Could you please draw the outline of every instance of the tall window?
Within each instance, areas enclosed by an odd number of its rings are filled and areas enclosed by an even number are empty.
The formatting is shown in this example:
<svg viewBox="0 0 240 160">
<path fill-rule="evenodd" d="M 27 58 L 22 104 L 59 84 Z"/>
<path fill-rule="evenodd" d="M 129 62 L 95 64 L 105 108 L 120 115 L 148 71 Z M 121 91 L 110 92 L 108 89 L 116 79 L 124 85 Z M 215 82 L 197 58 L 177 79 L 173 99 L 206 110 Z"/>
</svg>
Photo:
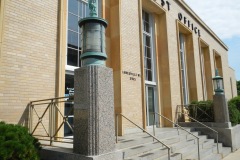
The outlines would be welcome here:
<svg viewBox="0 0 240 160">
<path fill-rule="evenodd" d="M 186 105 L 189 103 L 189 95 L 188 91 L 187 74 L 186 59 L 185 46 L 185 42 L 184 35 L 180 33 L 179 37 L 180 41 L 180 62 L 181 78 L 182 86 L 183 100 L 183 104 Z"/>
<path fill-rule="evenodd" d="M 87 16 L 88 16 L 88 5 L 87 0 L 68 0 L 68 15 L 67 44 L 67 50 L 66 65 L 65 86 L 65 95 L 66 97 L 69 93 L 69 89 L 72 89 L 74 86 L 74 74 L 73 72 L 76 67 L 80 67 L 81 65 L 80 57 L 81 53 L 81 38 L 80 40 L 81 35 L 81 31 L 78 25 L 78 21 L 83 18 Z M 65 115 L 66 115 L 70 112 L 68 119 L 68 121 L 73 128 L 73 112 L 71 112 L 73 109 L 73 104 L 70 102 L 65 102 Z M 66 123 L 64 126 L 64 134 L 65 136 L 72 135 L 72 133 L 68 125 Z"/>
<path fill-rule="evenodd" d="M 78 21 L 88 15 L 88 7 L 87 0 L 68 0 L 68 31 L 67 50 L 67 65 L 71 66 L 80 67 L 81 65 L 80 57 L 81 51 L 81 39 L 80 41 L 81 34 L 80 29 L 78 25 Z"/>
<path fill-rule="evenodd" d="M 148 13 L 144 11 L 142 12 L 143 30 L 143 37 L 144 57 L 144 62 L 145 82 L 145 88 L 146 94 L 145 92 L 146 98 L 146 109 L 147 125 L 149 126 L 154 125 L 154 117 L 152 113 L 158 111 L 157 102 L 157 94 L 156 87 L 155 64 L 154 62 L 156 58 L 155 59 L 153 40 L 153 23 L 152 16 Z"/>
<path fill-rule="evenodd" d="M 201 69 L 202 79 L 203 97 L 204 100 L 207 100 L 207 93 L 206 80 L 205 74 L 206 75 L 205 71 L 206 73 L 205 68 L 205 58 L 204 53 L 204 49 L 202 46 L 200 55 Z"/>
<path fill-rule="evenodd" d="M 144 63 L 145 77 L 145 81 L 152 82 L 156 82 L 155 78 L 154 69 L 154 58 L 153 52 L 152 31 L 152 24 L 150 14 L 144 11 L 143 12 L 143 37 L 144 55 Z"/>
</svg>

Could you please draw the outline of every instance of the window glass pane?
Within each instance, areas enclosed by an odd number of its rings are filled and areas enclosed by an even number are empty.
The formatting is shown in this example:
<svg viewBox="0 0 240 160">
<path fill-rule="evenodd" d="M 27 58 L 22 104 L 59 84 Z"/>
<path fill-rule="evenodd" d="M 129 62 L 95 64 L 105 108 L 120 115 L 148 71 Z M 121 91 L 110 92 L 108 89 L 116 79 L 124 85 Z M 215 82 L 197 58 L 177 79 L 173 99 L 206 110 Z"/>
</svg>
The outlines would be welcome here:
<svg viewBox="0 0 240 160">
<path fill-rule="evenodd" d="M 79 17 L 82 18 L 83 18 L 83 8 L 82 10 L 83 6 L 82 2 L 80 2 L 79 5 Z"/>
<path fill-rule="evenodd" d="M 76 66 L 78 66 L 78 51 L 70 48 L 68 48 L 68 52 L 67 55 L 68 53 L 67 58 L 67 65 Z"/>
<path fill-rule="evenodd" d="M 71 32 L 73 31 L 68 30 L 68 47 L 75 48 L 77 49 L 78 47 L 78 34 L 75 32 Z"/>
<path fill-rule="evenodd" d="M 146 41 L 145 45 L 149 47 L 151 47 L 150 42 L 151 44 L 150 38 L 151 37 L 147 36 L 146 37 L 145 43 Z"/>
<path fill-rule="evenodd" d="M 151 64 L 152 60 L 151 62 L 151 59 L 147 58 L 147 69 L 151 70 L 152 69 Z"/>
<path fill-rule="evenodd" d="M 69 13 L 68 16 L 68 29 L 73 30 L 77 32 L 78 32 L 78 17 L 74 15 Z"/>
<path fill-rule="evenodd" d="M 148 75 L 147 79 L 148 81 L 152 81 L 153 80 L 152 75 L 152 71 L 150 70 L 146 71 L 148 72 Z"/>
<path fill-rule="evenodd" d="M 149 58 L 151 58 L 151 52 L 150 47 L 146 47 L 145 45 L 145 56 Z"/>
<path fill-rule="evenodd" d="M 65 77 L 65 94 L 69 94 L 69 90 L 68 92 L 67 88 L 74 88 L 74 76 L 72 75 L 66 74 Z"/>
<path fill-rule="evenodd" d="M 77 15 L 78 15 L 78 0 L 68 0 L 68 11 Z"/>
<path fill-rule="evenodd" d="M 144 20 L 147 22 L 149 22 L 149 14 L 145 12 L 144 11 L 145 15 Z"/>
<path fill-rule="evenodd" d="M 144 31 L 150 33 L 149 26 L 149 24 L 145 22 L 144 23 Z"/>
</svg>

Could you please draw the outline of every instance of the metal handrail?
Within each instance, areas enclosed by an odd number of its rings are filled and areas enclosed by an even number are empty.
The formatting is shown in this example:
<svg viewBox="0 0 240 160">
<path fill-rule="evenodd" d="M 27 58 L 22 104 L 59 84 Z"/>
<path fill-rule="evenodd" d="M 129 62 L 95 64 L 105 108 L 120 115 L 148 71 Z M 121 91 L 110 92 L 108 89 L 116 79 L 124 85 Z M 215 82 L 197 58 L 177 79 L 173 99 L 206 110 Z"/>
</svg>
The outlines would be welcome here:
<svg viewBox="0 0 240 160">
<path fill-rule="evenodd" d="M 66 123 L 72 132 L 73 132 L 73 128 L 72 127 L 69 123 L 67 119 L 69 118 L 71 110 L 65 115 L 62 112 L 59 108 L 58 104 L 68 102 L 73 102 L 73 101 L 69 99 L 67 101 L 66 98 L 71 98 L 71 96 L 67 96 L 63 97 L 58 97 L 46 99 L 31 101 L 30 102 L 28 106 L 30 110 L 29 116 L 30 120 L 29 125 L 29 131 L 31 135 L 39 137 L 43 137 L 38 139 L 48 141 L 50 141 L 50 146 L 51 146 L 53 142 L 72 143 L 74 142 L 72 142 L 60 141 L 56 139 L 63 139 L 73 140 L 73 138 L 60 137 L 56 135 L 58 134 L 58 133 L 65 123 Z M 46 136 L 42 135 L 39 135 L 35 134 L 36 129 L 38 128 L 40 124 L 41 124 L 46 134 Z M 46 116 L 47 112 L 49 115 L 49 124 L 48 130 L 42 122 L 42 119 Z M 61 116 L 63 120 L 60 125 L 55 127 L 55 115 L 58 114 L 59 114 L 60 118 Z M 46 108 L 40 113 L 35 109 L 37 109 L 39 105 L 46 105 Z M 33 128 L 33 114 L 35 114 L 37 121 Z M 50 138 L 48 139 L 42 139 L 43 138 Z"/>
<path fill-rule="evenodd" d="M 198 159 L 200 160 L 200 156 L 199 141 L 199 137 L 198 137 L 192 133 L 188 131 L 179 125 L 173 122 L 173 121 L 166 117 L 156 112 L 151 112 L 151 114 L 154 114 L 154 123 L 155 125 L 155 116 L 156 114 L 161 117 L 167 120 L 173 124 L 177 126 L 177 131 L 178 129 L 178 127 L 185 131 L 186 132 L 193 136 L 197 139 L 198 153 Z M 179 132 L 178 130 L 178 134 L 179 136 Z M 154 125 L 152 126 L 154 127 Z"/>
<path fill-rule="evenodd" d="M 181 113 L 183 115 L 188 116 L 188 117 L 196 122 L 201 125 L 207 128 L 216 133 L 217 148 L 217 152 L 219 153 L 218 139 L 218 132 L 210 127 L 204 124 L 193 118 L 187 114 L 180 111 L 179 110 L 178 108 L 178 113 Z M 178 118 L 177 116 L 177 120 L 178 122 Z"/>
<path fill-rule="evenodd" d="M 205 111 L 199 107 L 199 105 L 203 106 L 205 105 L 206 107 L 206 103 L 200 103 L 198 104 L 200 105 L 194 104 L 186 105 L 188 108 L 191 106 L 195 108 L 193 109 L 196 109 L 200 111 L 209 118 L 213 119 L 212 115 L 210 115 Z M 198 117 L 193 117 L 196 118 Z M 196 116 L 196 115 L 195 114 L 195 116 Z M 184 106 L 185 106 L 185 105 L 184 105 Z"/>
<path fill-rule="evenodd" d="M 116 114 L 116 143 L 118 143 L 118 137 L 117 139 L 118 135 L 118 115 L 122 116 L 123 117 L 134 125 L 140 129 L 144 132 L 146 133 L 154 139 L 163 145 L 168 149 L 168 160 L 170 160 L 170 150 L 171 148 L 167 145 L 151 134 L 141 127 L 135 123 L 125 116 L 123 114 L 119 113 L 120 114 Z"/>
<path fill-rule="evenodd" d="M 65 96 L 63 97 L 58 97 L 46 99 L 44 99 L 32 101 L 30 102 L 32 103 L 44 101 L 48 101 L 60 99 L 67 98 L 69 98 L 69 96 Z"/>
</svg>

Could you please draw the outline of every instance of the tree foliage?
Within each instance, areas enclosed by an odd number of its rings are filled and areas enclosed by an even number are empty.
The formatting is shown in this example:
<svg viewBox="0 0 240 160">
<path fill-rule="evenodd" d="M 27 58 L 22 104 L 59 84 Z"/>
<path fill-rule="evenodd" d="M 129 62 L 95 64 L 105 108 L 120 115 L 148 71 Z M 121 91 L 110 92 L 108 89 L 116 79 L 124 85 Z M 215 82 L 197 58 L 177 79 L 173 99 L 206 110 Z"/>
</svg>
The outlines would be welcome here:
<svg viewBox="0 0 240 160">
<path fill-rule="evenodd" d="M 39 156 L 38 152 L 40 148 L 40 144 L 36 138 L 35 138 L 29 134 L 27 128 L 23 127 L 19 125 L 7 124 L 4 122 L 0 122 L 0 159 L 3 160 L 39 160 Z"/>
<path fill-rule="evenodd" d="M 232 125 L 240 124 L 240 96 L 236 97 L 235 97 L 228 101 L 229 113 L 230 120 L 232 123 Z"/>
</svg>

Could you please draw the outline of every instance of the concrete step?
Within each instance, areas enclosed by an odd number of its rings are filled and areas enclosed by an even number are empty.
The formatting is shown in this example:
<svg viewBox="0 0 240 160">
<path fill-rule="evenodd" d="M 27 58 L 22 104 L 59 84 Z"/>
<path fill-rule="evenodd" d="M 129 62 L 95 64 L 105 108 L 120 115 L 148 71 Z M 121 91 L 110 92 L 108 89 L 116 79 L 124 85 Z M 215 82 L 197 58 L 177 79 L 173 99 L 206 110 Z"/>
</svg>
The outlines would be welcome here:
<svg viewBox="0 0 240 160">
<path fill-rule="evenodd" d="M 188 146 L 182 145 L 181 148 L 177 150 L 173 150 L 174 153 L 178 153 L 182 155 L 183 159 L 198 159 L 198 152 L 197 141 L 196 139 L 192 139 L 192 143 L 186 143 L 187 145 Z M 199 144 L 200 156 L 201 158 L 207 156 L 211 153 L 213 153 L 213 149 L 214 141 L 213 139 L 207 139 L 207 136 L 203 135 L 199 135 Z M 178 145 L 180 144 L 175 144 Z"/>
<path fill-rule="evenodd" d="M 222 153 L 221 151 L 222 157 L 223 158 L 230 154 L 231 152 L 231 147 L 222 147 Z"/>
<path fill-rule="evenodd" d="M 200 152 L 200 159 L 203 159 L 211 154 L 213 154 L 212 151 L 212 149 L 201 149 Z M 183 159 L 198 159 L 198 151 L 194 150 L 194 151 L 189 154 L 190 155 L 184 156 L 183 154 Z"/>
<path fill-rule="evenodd" d="M 219 154 L 216 154 L 212 153 L 207 156 L 202 158 L 201 160 L 221 160 L 222 158 L 223 157 Z"/>
<path fill-rule="evenodd" d="M 137 147 L 138 146 L 146 143 L 153 142 L 153 138 L 145 133 L 146 134 L 137 134 L 135 138 L 131 135 L 127 135 L 120 138 L 119 139 L 118 143 L 116 145 L 117 149 L 124 149 L 133 147 Z M 180 135 L 178 137 L 178 131 L 177 133 L 174 129 L 173 131 L 163 132 L 156 132 L 156 133 L 155 137 L 162 141 L 163 142 L 167 144 L 172 144 L 182 140 L 182 139 L 186 139 L 188 133 L 184 132 L 179 132 Z M 195 134 L 197 134 L 196 132 Z M 189 137 L 191 137 L 190 135 Z M 155 139 L 154 141 L 156 141 Z"/>
<path fill-rule="evenodd" d="M 168 149 L 165 147 L 160 148 L 162 149 L 155 149 L 145 153 L 138 155 L 134 155 L 136 156 L 129 157 L 123 160 L 151 160 L 161 157 L 165 155 L 168 155 Z"/>
<path fill-rule="evenodd" d="M 124 156 L 125 157 L 134 156 L 132 155 L 142 154 L 152 150 L 155 149 L 160 148 L 165 146 L 155 140 L 154 143 L 151 138 L 150 142 L 146 143 L 143 143 L 141 140 L 141 143 L 142 144 L 129 147 L 126 148 L 121 150 L 123 152 Z M 170 138 L 165 139 L 161 139 L 162 142 L 169 146 L 170 146 L 183 143 L 187 141 L 186 139 L 186 135 L 182 135 L 176 136 L 176 135 Z"/>
<path fill-rule="evenodd" d="M 162 144 L 156 141 L 154 142 L 146 143 L 142 143 L 142 144 L 130 147 L 123 149 L 122 150 L 124 157 L 130 157 L 130 156 L 142 154 L 161 147 L 165 147 Z M 174 153 L 175 150 L 182 148 L 182 146 L 185 146 L 196 143 L 196 140 L 192 139 L 187 140 L 187 135 L 176 135 L 172 137 L 167 139 L 161 139 L 161 141 L 165 143 L 165 144 L 170 146 L 171 148 L 171 153 Z"/>
<path fill-rule="evenodd" d="M 124 160 L 168 160 L 168 152 L 167 148 L 155 140 L 153 142 L 153 138 L 145 133 L 138 133 L 136 134 L 129 134 L 119 138 L 119 142 L 117 145 L 117 149 L 123 152 Z M 198 155 L 197 138 L 182 130 L 177 131 L 177 128 L 171 129 L 167 129 L 156 129 L 156 133 L 155 135 L 159 140 L 163 142 L 171 148 L 170 153 L 170 159 L 174 160 L 187 159 L 185 160 L 194 159 L 198 159 Z M 231 152 L 231 148 L 227 147 L 222 147 L 222 143 L 219 143 L 219 155 L 217 152 L 217 145 L 214 141 L 214 139 L 208 139 L 208 136 L 204 135 L 201 135 L 201 133 L 190 128 L 186 129 L 199 138 L 199 145 L 200 155 L 201 159 L 206 160 L 218 160 L 227 155 Z"/>
<path fill-rule="evenodd" d="M 158 142 L 154 142 L 146 144 L 145 144 L 134 147 L 133 147 L 123 150 L 123 157 L 124 159 L 128 157 L 134 156 L 135 155 L 144 154 L 150 151 L 155 149 L 159 149 L 163 147 L 162 144 L 161 144 Z"/>
<path fill-rule="evenodd" d="M 182 155 L 178 153 L 175 153 L 170 155 L 170 160 L 182 160 Z M 163 155 L 165 156 L 159 157 L 153 160 L 168 160 L 168 155 Z"/>
</svg>

